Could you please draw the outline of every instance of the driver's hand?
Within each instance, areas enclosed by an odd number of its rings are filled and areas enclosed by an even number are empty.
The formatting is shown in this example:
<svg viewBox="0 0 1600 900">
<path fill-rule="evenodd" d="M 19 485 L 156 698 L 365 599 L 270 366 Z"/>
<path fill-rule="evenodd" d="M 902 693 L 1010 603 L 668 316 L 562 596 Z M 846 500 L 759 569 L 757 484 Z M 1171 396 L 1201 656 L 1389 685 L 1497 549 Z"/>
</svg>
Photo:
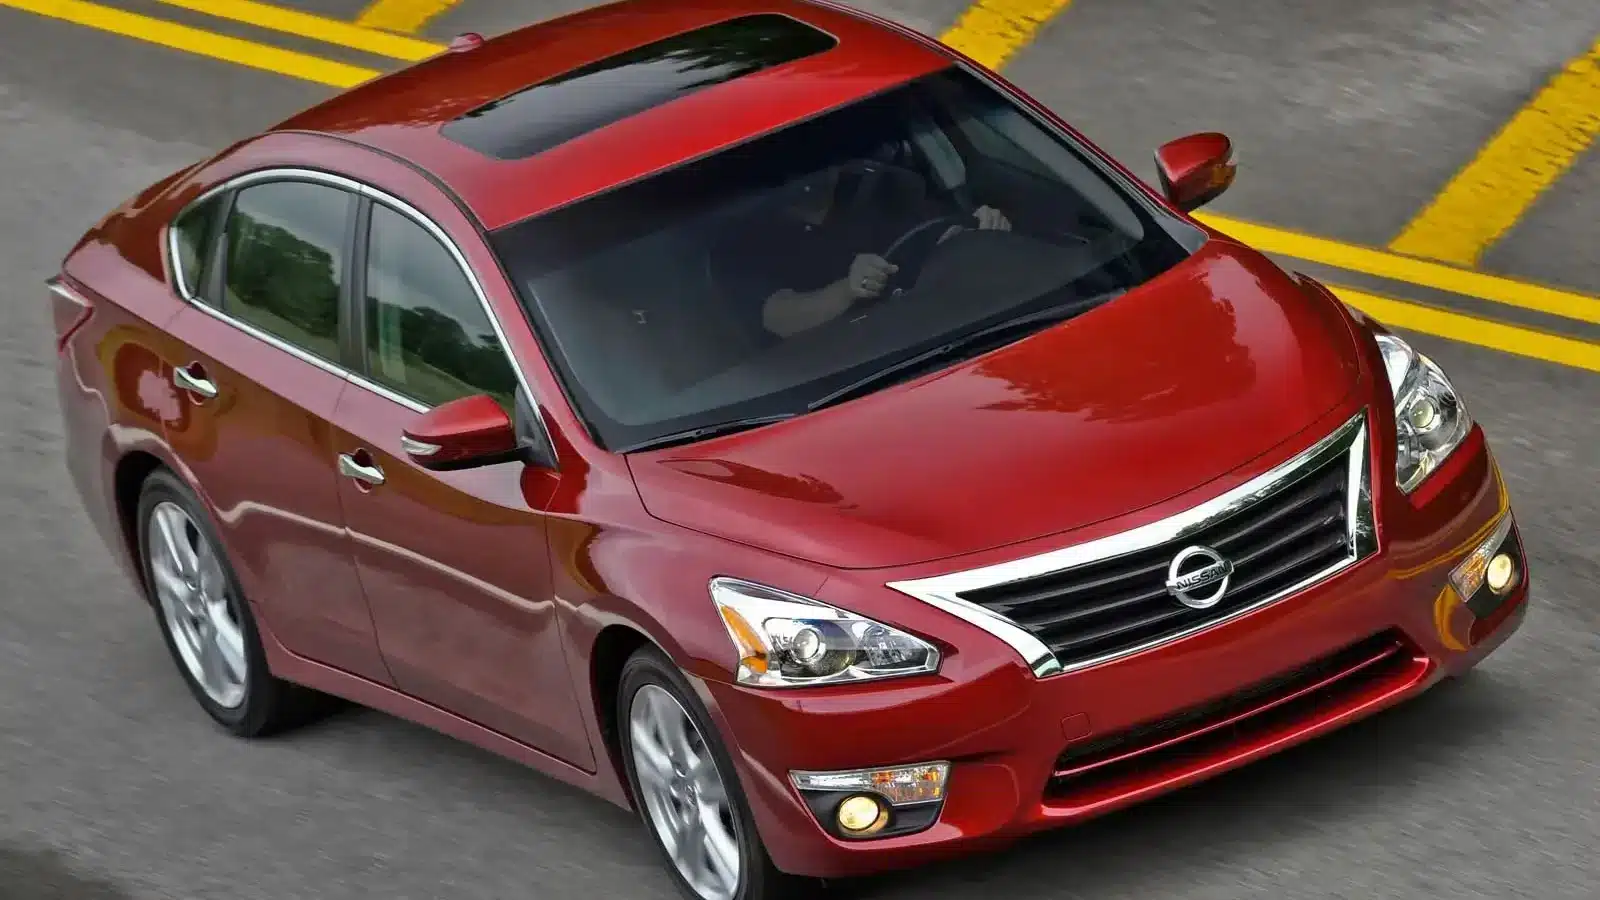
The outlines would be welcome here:
<svg viewBox="0 0 1600 900">
<path fill-rule="evenodd" d="M 978 230 L 993 230 L 1010 231 L 1012 226 L 1008 218 L 999 210 L 985 205 L 975 210 L 974 216 L 978 219 Z"/>
<path fill-rule="evenodd" d="M 973 214 L 978 223 L 977 230 L 991 230 L 1010 231 L 1012 226 L 1008 218 L 1000 210 L 984 205 L 975 210 Z M 941 244 L 948 239 L 968 229 L 964 226 L 956 225 L 947 229 L 940 237 L 936 243 Z"/>
<path fill-rule="evenodd" d="M 856 256 L 849 269 L 847 276 L 847 282 L 852 295 L 858 299 L 870 299 L 878 296 L 885 289 L 889 277 L 897 271 L 899 267 L 874 254 L 861 254 Z"/>
</svg>

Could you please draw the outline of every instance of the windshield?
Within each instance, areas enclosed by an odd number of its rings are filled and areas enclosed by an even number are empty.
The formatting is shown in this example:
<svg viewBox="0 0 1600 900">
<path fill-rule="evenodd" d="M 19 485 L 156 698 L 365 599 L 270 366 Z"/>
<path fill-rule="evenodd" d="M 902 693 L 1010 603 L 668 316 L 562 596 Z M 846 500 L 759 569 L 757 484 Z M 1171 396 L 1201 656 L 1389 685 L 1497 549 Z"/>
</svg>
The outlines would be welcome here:
<svg viewBox="0 0 1600 900">
<path fill-rule="evenodd" d="M 580 414 L 603 446 L 618 451 L 696 438 L 801 413 L 854 384 L 880 388 L 874 373 L 919 374 L 905 362 L 920 355 L 948 366 L 966 351 L 929 353 L 986 328 L 1012 342 L 1027 335 L 992 326 L 1048 308 L 1086 310 L 1158 275 L 1189 255 L 1188 226 L 1149 203 L 1009 99 L 965 71 L 952 68 L 596 197 L 501 229 L 490 237 Z M 1035 331 L 1069 317 L 1040 316 Z"/>
</svg>

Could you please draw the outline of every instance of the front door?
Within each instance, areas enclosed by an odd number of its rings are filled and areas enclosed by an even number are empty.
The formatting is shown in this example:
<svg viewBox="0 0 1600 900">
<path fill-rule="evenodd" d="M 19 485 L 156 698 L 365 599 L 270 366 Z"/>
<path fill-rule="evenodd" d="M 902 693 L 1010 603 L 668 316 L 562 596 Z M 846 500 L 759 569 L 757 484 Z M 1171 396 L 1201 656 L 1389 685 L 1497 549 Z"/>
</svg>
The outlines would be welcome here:
<svg viewBox="0 0 1600 900">
<path fill-rule="evenodd" d="M 338 187 L 306 180 L 256 181 L 190 209 L 178 223 L 178 284 L 192 299 L 167 328 L 186 348 L 170 375 L 183 413 L 167 425 L 168 440 L 219 518 L 217 523 L 243 587 L 267 629 L 293 653 L 384 684 L 389 681 L 342 523 L 330 420 L 348 381 L 341 366 L 340 312 L 356 198 Z"/>
<path fill-rule="evenodd" d="M 544 516 L 522 486 L 532 471 L 519 462 L 454 472 L 430 472 L 410 462 L 400 446 L 402 430 L 427 408 L 464 396 L 489 393 L 513 411 L 518 382 L 474 286 L 446 247 L 417 218 L 380 203 L 370 203 L 366 265 L 358 277 L 365 369 L 338 400 L 334 441 L 344 473 L 339 490 L 357 565 L 374 616 L 382 652 L 399 689 L 590 771 L 594 761 L 569 672 L 552 583 Z"/>
</svg>

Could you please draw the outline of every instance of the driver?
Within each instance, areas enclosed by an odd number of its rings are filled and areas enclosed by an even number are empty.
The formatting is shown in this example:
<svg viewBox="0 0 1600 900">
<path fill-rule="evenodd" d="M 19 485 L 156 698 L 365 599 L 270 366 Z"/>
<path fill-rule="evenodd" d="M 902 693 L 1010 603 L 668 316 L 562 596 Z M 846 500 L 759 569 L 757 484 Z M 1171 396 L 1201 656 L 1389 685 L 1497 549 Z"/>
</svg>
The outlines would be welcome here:
<svg viewBox="0 0 1600 900">
<path fill-rule="evenodd" d="M 761 326 L 766 333 L 785 339 L 834 320 L 858 302 L 880 296 L 898 267 L 871 249 L 884 248 L 921 219 L 891 214 L 880 206 L 837 205 L 840 171 L 835 167 L 799 201 L 758 222 L 741 223 L 742 229 L 723 250 L 718 280 L 740 305 L 759 303 Z M 1009 230 L 1012 224 L 999 210 L 983 205 L 973 213 L 979 230 Z M 939 236 L 939 244 L 967 228 L 953 224 Z"/>
</svg>

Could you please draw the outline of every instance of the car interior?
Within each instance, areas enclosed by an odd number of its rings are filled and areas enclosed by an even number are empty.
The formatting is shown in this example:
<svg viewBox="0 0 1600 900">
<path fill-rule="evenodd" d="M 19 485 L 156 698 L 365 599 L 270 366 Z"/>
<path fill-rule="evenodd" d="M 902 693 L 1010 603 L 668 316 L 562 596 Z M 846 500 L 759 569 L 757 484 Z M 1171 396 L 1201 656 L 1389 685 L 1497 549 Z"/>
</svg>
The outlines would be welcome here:
<svg viewBox="0 0 1600 900">
<path fill-rule="evenodd" d="M 1149 225 L 1128 199 L 1077 154 L 1016 109 L 999 103 L 958 118 L 908 95 L 887 128 L 876 119 L 873 145 L 843 139 L 840 152 L 806 173 L 690 206 L 684 214 L 579 257 L 575 263 L 550 265 L 522 285 L 545 325 L 545 338 L 572 370 L 568 386 L 619 427 L 648 426 L 765 398 L 863 366 L 1030 303 L 1070 285 L 1076 294 L 1097 295 L 1153 277 L 1130 250 L 1144 241 Z M 885 256 L 901 267 L 881 296 L 860 302 L 847 315 L 785 340 L 757 340 L 728 313 L 730 302 L 760 302 L 729 297 L 712 264 L 720 239 L 762 216 L 783 215 L 783 207 L 821 178 L 835 185 L 835 209 L 909 222 L 886 246 L 862 249 Z M 1000 209 L 1012 224 L 1009 232 L 965 232 L 940 244 L 939 237 L 953 224 L 973 228 L 979 204 Z"/>
</svg>

